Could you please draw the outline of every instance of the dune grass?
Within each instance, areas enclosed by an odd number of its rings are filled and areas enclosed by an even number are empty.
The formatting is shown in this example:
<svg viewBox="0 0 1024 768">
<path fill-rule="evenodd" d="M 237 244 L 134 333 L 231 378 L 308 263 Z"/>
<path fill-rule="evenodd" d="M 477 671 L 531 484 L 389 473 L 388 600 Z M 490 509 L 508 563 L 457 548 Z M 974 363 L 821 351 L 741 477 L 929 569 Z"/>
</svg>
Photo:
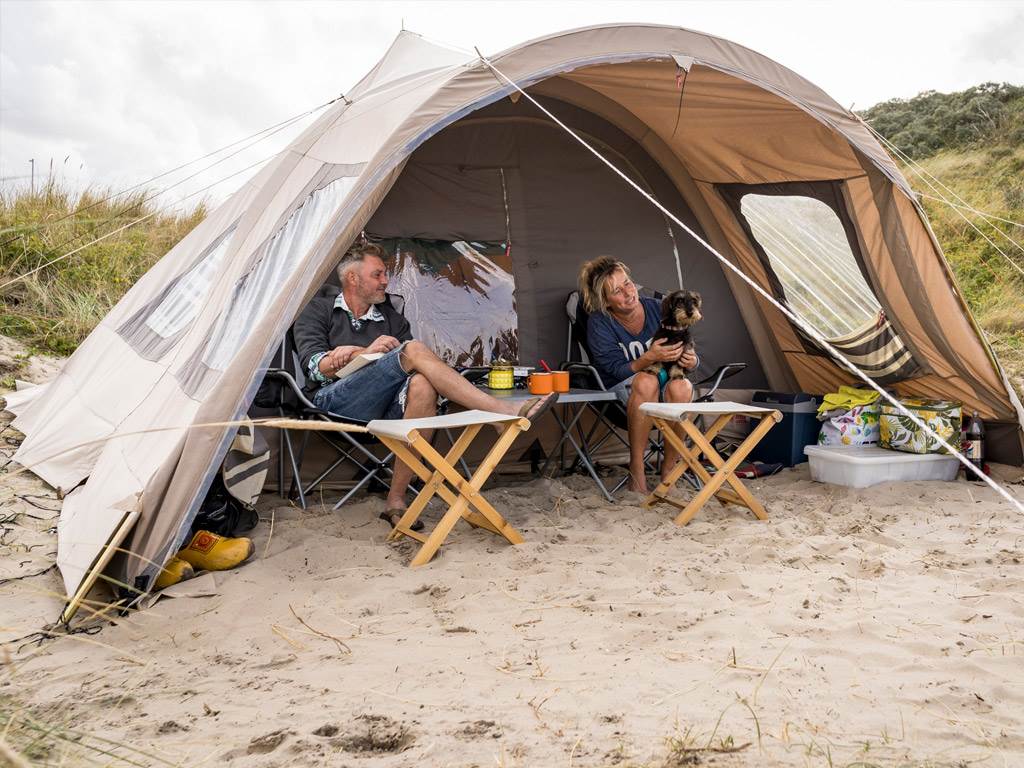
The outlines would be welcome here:
<svg viewBox="0 0 1024 768">
<path fill-rule="evenodd" d="M 87 247 L 70 257 L 0 289 L 0 334 L 25 341 L 33 350 L 68 356 L 140 276 L 204 218 L 206 210 L 202 203 L 183 215 L 159 213 L 157 201 L 147 201 L 150 191 L 143 189 L 106 201 L 113 191 L 91 188 L 79 194 L 57 180 L 50 180 L 33 192 L 22 187 L 0 189 L 0 286 L 131 222 L 154 213 L 144 221 Z"/>
</svg>

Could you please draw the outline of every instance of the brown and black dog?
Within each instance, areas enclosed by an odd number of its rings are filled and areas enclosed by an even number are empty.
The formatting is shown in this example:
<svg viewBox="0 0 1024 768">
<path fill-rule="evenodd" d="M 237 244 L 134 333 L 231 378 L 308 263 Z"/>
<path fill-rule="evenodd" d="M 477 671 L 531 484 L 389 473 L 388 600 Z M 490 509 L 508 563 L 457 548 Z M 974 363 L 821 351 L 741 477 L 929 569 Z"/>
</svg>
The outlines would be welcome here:
<svg viewBox="0 0 1024 768">
<path fill-rule="evenodd" d="M 684 352 L 694 348 L 690 327 L 702 319 L 701 308 L 702 300 L 698 292 L 679 290 L 671 293 L 663 299 L 661 324 L 652 339 L 652 345 L 660 339 L 665 339 L 669 345 L 682 343 Z M 656 363 L 643 370 L 658 377 L 663 367 L 667 367 L 668 380 L 686 378 L 686 372 L 677 361 L 669 363 Z"/>
</svg>

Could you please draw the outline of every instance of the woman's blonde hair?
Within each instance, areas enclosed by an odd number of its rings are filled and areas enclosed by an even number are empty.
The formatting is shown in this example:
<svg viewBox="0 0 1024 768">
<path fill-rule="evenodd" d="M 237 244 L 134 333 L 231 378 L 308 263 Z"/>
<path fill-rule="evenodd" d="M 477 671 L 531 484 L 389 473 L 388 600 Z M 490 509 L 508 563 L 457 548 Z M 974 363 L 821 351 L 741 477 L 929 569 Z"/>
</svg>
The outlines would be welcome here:
<svg viewBox="0 0 1024 768">
<path fill-rule="evenodd" d="M 585 309 L 590 313 L 597 312 L 608 314 L 608 307 L 605 289 L 608 278 L 618 270 L 622 270 L 626 276 L 630 278 L 630 271 L 626 264 L 610 256 L 600 256 L 583 264 L 578 277 L 578 285 Z"/>
</svg>

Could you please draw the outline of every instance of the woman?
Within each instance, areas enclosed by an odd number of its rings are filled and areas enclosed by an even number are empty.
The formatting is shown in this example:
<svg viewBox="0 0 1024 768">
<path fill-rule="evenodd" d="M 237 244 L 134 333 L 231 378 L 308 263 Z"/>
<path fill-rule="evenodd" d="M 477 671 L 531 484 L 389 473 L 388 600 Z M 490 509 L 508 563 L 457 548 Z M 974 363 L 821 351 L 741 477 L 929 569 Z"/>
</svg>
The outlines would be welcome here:
<svg viewBox="0 0 1024 768">
<path fill-rule="evenodd" d="M 689 380 L 677 379 L 666 383 L 644 369 L 657 362 L 667 363 L 678 360 L 688 372 L 697 366 L 698 358 L 694 350 L 684 350 L 681 344 L 668 344 L 664 338 L 652 345 L 652 338 L 660 324 L 660 302 L 652 298 L 640 297 L 626 264 L 611 257 L 602 256 L 584 264 L 579 275 L 579 287 L 585 308 L 589 314 L 587 337 L 594 364 L 607 388 L 612 389 L 626 406 L 630 454 L 628 490 L 648 494 L 643 458 L 652 422 L 640 412 L 640 406 L 647 402 L 691 402 L 694 390 Z M 677 452 L 666 443 L 662 476 L 666 475 L 679 459 Z"/>
</svg>

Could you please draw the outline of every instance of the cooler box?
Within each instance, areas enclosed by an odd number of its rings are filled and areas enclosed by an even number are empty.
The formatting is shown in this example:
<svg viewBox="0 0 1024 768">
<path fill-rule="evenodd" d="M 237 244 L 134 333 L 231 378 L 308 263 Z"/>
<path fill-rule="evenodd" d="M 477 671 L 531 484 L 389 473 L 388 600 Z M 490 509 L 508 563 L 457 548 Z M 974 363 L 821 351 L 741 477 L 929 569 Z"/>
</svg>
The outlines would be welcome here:
<svg viewBox="0 0 1024 768">
<path fill-rule="evenodd" d="M 804 446 L 816 444 L 820 425 L 816 417 L 819 402 L 812 394 L 800 393 L 756 392 L 751 405 L 777 410 L 782 413 L 783 420 L 770 429 L 750 454 L 751 460 L 773 463 L 783 463 L 787 468 L 806 461 L 804 454 Z"/>
</svg>

